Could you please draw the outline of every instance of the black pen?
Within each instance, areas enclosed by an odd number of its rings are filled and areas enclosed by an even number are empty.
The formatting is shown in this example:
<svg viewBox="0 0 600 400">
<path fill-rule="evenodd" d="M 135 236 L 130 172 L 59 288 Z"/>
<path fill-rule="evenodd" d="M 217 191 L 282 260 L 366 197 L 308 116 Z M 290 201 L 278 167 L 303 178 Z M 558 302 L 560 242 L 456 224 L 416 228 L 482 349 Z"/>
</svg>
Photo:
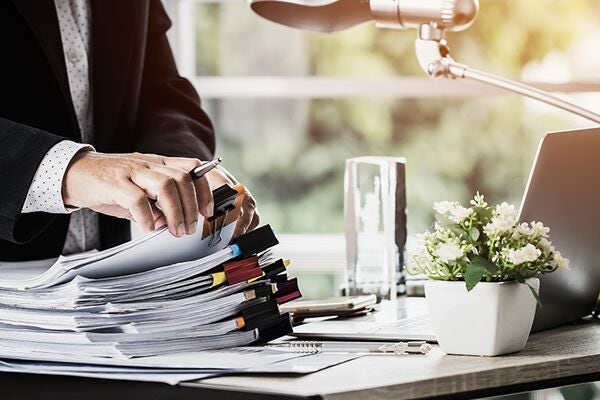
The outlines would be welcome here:
<svg viewBox="0 0 600 400">
<path fill-rule="evenodd" d="M 221 159 L 220 157 L 216 159 L 208 162 L 206 162 L 190 171 L 189 173 L 194 181 L 200 178 L 210 171 L 217 167 L 222 161 L 222 157 Z"/>
</svg>

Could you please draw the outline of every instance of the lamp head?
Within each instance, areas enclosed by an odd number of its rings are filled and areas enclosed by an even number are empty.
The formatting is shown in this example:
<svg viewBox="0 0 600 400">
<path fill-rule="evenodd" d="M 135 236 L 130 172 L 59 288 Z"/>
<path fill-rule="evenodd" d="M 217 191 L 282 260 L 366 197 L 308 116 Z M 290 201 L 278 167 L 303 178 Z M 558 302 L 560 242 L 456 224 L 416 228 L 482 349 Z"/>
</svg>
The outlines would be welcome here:
<svg viewBox="0 0 600 400">
<path fill-rule="evenodd" d="M 423 25 L 435 26 L 439 30 L 459 31 L 468 28 L 474 21 L 477 15 L 479 6 L 478 0 L 248 0 L 253 11 L 265 18 L 281 24 L 301 29 L 320 32 L 331 32 L 343 30 L 363 22 L 374 20 L 378 26 L 398 29 L 417 28 Z"/>
</svg>

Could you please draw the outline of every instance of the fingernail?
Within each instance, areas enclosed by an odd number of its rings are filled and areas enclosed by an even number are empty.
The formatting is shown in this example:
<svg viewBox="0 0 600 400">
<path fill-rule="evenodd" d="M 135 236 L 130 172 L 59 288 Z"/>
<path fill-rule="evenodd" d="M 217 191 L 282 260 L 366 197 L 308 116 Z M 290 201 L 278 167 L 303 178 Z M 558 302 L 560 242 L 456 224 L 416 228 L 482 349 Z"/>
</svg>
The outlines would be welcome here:
<svg viewBox="0 0 600 400">
<path fill-rule="evenodd" d="M 195 222 L 189 224 L 187 227 L 186 231 L 188 235 L 193 235 L 196 231 L 196 225 L 197 221 L 193 221 Z"/>
<path fill-rule="evenodd" d="M 213 213 L 214 207 L 214 203 L 212 200 L 207 206 L 206 204 L 205 210 L 204 212 L 206 217 L 211 217 Z"/>
<path fill-rule="evenodd" d="M 185 233 L 185 226 L 183 223 L 179 225 L 177 229 L 177 236 L 180 237 L 184 235 Z"/>
</svg>

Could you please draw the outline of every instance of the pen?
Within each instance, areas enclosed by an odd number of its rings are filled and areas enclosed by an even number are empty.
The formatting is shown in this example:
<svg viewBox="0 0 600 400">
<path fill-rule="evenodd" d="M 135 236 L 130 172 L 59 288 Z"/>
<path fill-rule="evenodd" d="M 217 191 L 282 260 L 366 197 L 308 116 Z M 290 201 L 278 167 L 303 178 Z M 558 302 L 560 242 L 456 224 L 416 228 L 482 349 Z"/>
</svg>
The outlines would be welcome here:
<svg viewBox="0 0 600 400">
<path fill-rule="evenodd" d="M 268 345 L 266 347 L 274 350 L 298 353 L 309 353 L 313 354 L 317 353 L 328 352 L 359 353 L 377 353 L 381 354 L 385 353 L 402 354 L 428 354 L 431 349 L 431 345 L 423 341 L 383 343 L 379 342 L 330 342 L 308 341 L 290 341 L 290 342 Z"/>
<path fill-rule="evenodd" d="M 191 175 L 192 180 L 196 180 L 200 178 L 218 166 L 222 162 L 222 158 L 217 158 L 217 159 L 203 163 L 203 164 L 189 171 L 190 177 Z M 155 203 L 158 208 L 161 209 L 156 198 L 150 198 L 151 201 Z"/>
<path fill-rule="evenodd" d="M 195 168 L 189 172 L 193 180 L 196 180 L 200 178 L 207 173 L 215 168 L 222 162 L 222 158 L 217 158 L 217 159 L 207 162 L 206 162 L 199 166 Z"/>
</svg>

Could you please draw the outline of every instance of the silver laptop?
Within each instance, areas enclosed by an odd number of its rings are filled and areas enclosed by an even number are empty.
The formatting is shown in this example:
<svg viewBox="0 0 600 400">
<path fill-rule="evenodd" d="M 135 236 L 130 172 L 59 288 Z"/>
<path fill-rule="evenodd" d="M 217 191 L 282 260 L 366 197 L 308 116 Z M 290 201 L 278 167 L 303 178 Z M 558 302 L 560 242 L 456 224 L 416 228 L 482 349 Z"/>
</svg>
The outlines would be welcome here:
<svg viewBox="0 0 600 400">
<path fill-rule="evenodd" d="M 598 301 L 600 290 L 600 128 L 549 133 L 541 141 L 525 192 L 520 213 L 520 221 L 542 221 L 551 228 L 550 236 L 553 243 L 571 262 L 570 270 L 563 270 L 541 277 L 540 297 L 543 307 L 537 309 L 532 332 L 558 326 L 590 314 Z M 305 324 L 295 328 L 294 336 L 340 339 L 381 340 L 434 340 L 435 336 L 429 323 L 424 299 L 408 298 L 405 306 L 397 311 L 385 309 L 371 316 L 345 320 L 336 319 Z"/>
</svg>

